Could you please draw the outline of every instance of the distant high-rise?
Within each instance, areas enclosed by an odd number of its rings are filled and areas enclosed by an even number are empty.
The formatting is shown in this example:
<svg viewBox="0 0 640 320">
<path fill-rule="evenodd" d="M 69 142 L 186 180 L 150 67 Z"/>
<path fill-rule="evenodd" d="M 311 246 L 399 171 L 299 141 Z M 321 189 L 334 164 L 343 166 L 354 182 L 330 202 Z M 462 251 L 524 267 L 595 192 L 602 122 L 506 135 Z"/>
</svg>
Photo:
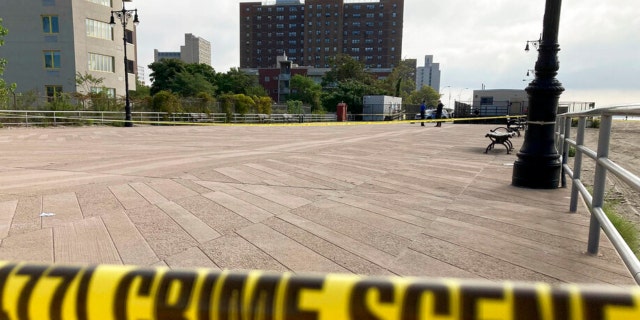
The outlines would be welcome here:
<svg viewBox="0 0 640 320">
<path fill-rule="evenodd" d="M 180 52 L 162 52 L 155 49 L 154 52 L 154 61 L 159 61 L 163 59 L 179 59 L 186 63 L 201 63 L 211 65 L 211 43 L 203 38 L 197 37 L 190 33 L 186 33 L 185 36 L 185 45 L 180 47 Z"/>
<path fill-rule="evenodd" d="M 425 85 L 432 87 L 435 91 L 439 92 L 440 86 L 440 80 L 441 72 L 439 67 L 439 63 L 433 63 L 433 55 L 425 55 L 425 63 L 424 67 L 418 67 L 416 73 L 416 89 L 419 90 Z"/>
<path fill-rule="evenodd" d="M 401 58 L 404 0 L 357 1 L 345 0 L 278 0 L 267 4 L 260 2 L 250 2 L 240 3 L 240 68 L 255 68 L 274 67 L 277 62 L 275 57 L 285 55 L 295 64 L 320 68 L 330 67 L 330 59 L 338 54 L 346 54 L 361 62 L 368 68 L 392 68 L 398 65 Z"/>
</svg>

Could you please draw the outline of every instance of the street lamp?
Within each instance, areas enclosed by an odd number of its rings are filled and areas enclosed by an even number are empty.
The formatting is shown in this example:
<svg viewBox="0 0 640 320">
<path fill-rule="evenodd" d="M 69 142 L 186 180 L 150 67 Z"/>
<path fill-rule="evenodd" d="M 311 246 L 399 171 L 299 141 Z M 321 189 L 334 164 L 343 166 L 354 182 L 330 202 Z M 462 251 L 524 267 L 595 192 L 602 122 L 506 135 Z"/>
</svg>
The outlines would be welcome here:
<svg viewBox="0 0 640 320">
<path fill-rule="evenodd" d="M 116 26 L 115 17 L 119 19 L 123 27 L 123 46 L 124 56 L 125 100 L 125 127 L 132 127 L 133 125 L 132 121 L 130 100 L 129 93 L 128 68 L 127 49 L 127 36 L 126 27 L 131 18 L 133 18 L 133 24 L 138 25 L 139 21 L 137 11 L 137 9 L 131 10 L 125 10 L 125 2 L 123 1 L 123 6 L 121 10 L 115 11 L 111 11 L 110 24 L 112 28 Z"/>
<path fill-rule="evenodd" d="M 558 35 L 561 6 L 561 0 L 546 0 L 543 24 L 543 31 L 539 44 L 538 57 L 535 67 L 535 78 L 525 89 L 528 95 L 529 103 L 527 125 L 524 141 L 515 161 L 512 176 L 512 185 L 522 187 L 541 189 L 554 189 L 558 187 L 560 180 L 561 167 L 560 156 L 555 146 L 555 132 L 556 116 L 559 98 L 564 89 L 559 81 L 555 78 L 559 69 L 559 64 L 557 54 L 559 50 Z"/>
<path fill-rule="evenodd" d="M 528 52 L 530 49 L 529 44 L 531 43 L 537 50 L 542 41 L 542 33 L 539 40 L 527 40 L 526 45 L 524 50 Z"/>
<path fill-rule="evenodd" d="M 448 95 L 449 95 L 448 99 L 448 103 L 450 104 L 448 104 L 450 107 L 451 99 L 451 86 L 449 86 L 451 85 L 447 86 L 444 88 L 448 88 Z M 443 95 L 444 94 L 440 94 L 441 98 Z"/>
<path fill-rule="evenodd" d="M 461 95 L 464 90 L 468 90 L 470 88 L 463 88 L 465 89 L 461 89 L 458 95 L 458 101 L 461 102 Z"/>
</svg>

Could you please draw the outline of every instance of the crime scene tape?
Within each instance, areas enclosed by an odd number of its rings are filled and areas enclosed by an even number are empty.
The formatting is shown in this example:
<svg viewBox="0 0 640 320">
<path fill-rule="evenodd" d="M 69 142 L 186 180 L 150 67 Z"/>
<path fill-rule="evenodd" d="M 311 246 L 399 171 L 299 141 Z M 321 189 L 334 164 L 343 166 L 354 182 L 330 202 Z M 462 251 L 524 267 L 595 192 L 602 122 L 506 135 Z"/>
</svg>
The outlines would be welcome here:
<svg viewBox="0 0 640 320">
<path fill-rule="evenodd" d="M 365 125 L 384 125 L 406 123 L 412 124 L 420 122 L 428 123 L 447 122 L 452 122 L 461 123 L 465 122 L 523 118 L 524 116 L 511 116 L 497 116 L 475 117 L 432 119 L 419 119 L 401 120 L 379 121 L 345 121 L 341 122 L 337 121 L 325 122 L 326 121 L 310 122 L 269 122 L 265 123 L 257 122 L 240 122 L 234 123 L 212 122 L 165 121 L 108 119 L 72 117 L 58 116 L 54 117 L 48 116 L 31 116 L 31 119 L 47 120 L 56 119 L 59 121 L 64 120 L 72 121 L 108 124 L 116 124 L 121 125 L 127 121 L 135 125 L 183 126 L 269 126 L 273 127 L 316 126 L 342 126 Z M 18 114 L 0 112 L 0 115 L 18 117 Z M 367 116 L 385 116 L 382 114 L 367 114 Z M 47 123 L 49 126 L 54 124 Z"/>
<path fill-rule="evenodd" d="M 372 277 L 340 274 L 310 275 L 256 271 L 218 271 L 206 269 L 192 269 L 144 268 L 129 266 L 74 266 L 0 262 L 0 319 L 198 319 L 272 319 L 276 320 L 309 319 L 329 320 L 344 319 L 556 319 L 568 320 L 589 319 L 640 319 L 640 287 L 625 287 L 590 285 L 502 282 L 406 277 Z"/>
</svg>

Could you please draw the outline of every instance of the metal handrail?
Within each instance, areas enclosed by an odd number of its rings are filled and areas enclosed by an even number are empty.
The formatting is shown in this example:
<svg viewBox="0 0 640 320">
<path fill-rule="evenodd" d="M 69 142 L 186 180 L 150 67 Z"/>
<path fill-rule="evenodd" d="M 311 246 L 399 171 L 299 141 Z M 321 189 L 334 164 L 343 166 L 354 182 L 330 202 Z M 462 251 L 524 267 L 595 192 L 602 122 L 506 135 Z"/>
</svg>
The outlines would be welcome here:
<svg viewBox="0 0 640 320">
<path fill-rule="evenodd" d="M 640 192 L 640 177 L 634 174 L 608 158 L 613 116 L 640 116 L 640 104 L 625 105 L 600 108 L 579 112 L 572 112 L 558 115 L 556 123 L 556 141 L 558 149 L 562 156 L 562 165 L 563 169 L 562 186 L 566 187 L 566 175 L 572 179 L 572 188 L 570 204 L 570 212 L 577 212 L 578 195 L 581 195 L 588 207 L 591 214 L 587 252 L 593 255 L 598 253 L 600 230 L 604 231 L 632 275 L 636 283 L 640 284 L 640 261 L 629 247 L 603 210 L 607 173 L 611 173 L 636 191 Z M 597 151 L 593 151 L 584 145 L 584 133 L 586 126 L 587 118 L 600 117 L 600 122 L 598 144 Z M 583 155 L 593 159 L 596 165 L 592 194 L 584 185 L 581 178 L 581 172 Z M 573 169 L 568 164 L 568 153 L 570 145 L 576 148 Z M 577 134 L 575 140 L 570 139 L 571 129 L 571 123 L 574 118 L 578 118 Z"/>
<path fill-rule="evenodd" d="M 117 111 L 86 111 L 82 110 L 72 111 L 14 110 L 0 110 L 0 124 L 12 126 L 21 125 L 29 126 L 36 125 L 56 125 L 74 124 L 78 122 L 109 123 L 124 122 L 123 112 Z M 185 124 L 198 123 L 202 124 L 239 123 L 263 123 L 265 118 L 258 114 L 231 114 L 230 116 L 225 113 L 193 113 L 139 112 L 132 112 L 132 119 L 134 123 L 155 124 Z M 272 114 L 267 118 L 274 122 L 328 122 L 335 122 L 337 118 L 335 112 L 325 114 Z"/>
</svg>

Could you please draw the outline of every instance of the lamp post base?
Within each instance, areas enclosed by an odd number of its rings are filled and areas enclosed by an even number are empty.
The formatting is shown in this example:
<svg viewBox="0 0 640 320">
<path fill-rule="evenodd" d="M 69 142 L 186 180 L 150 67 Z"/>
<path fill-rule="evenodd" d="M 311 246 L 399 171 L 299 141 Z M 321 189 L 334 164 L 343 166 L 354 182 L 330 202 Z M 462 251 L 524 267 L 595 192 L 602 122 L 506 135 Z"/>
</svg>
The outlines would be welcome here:
<svg viewBox="0 0 640 320">
<path fill-rule="evenodd" d="M 523 187 L 535 189 L 555 189 L 559 187 L 562 166 L 558 155 L 550 155 L 546 156 L 534 155 L 528 155 L 520 153 L 518 155 L 518 160 L 515 161 L 512 176 L 512 185 L 518 187 Z"/>
</svg>

